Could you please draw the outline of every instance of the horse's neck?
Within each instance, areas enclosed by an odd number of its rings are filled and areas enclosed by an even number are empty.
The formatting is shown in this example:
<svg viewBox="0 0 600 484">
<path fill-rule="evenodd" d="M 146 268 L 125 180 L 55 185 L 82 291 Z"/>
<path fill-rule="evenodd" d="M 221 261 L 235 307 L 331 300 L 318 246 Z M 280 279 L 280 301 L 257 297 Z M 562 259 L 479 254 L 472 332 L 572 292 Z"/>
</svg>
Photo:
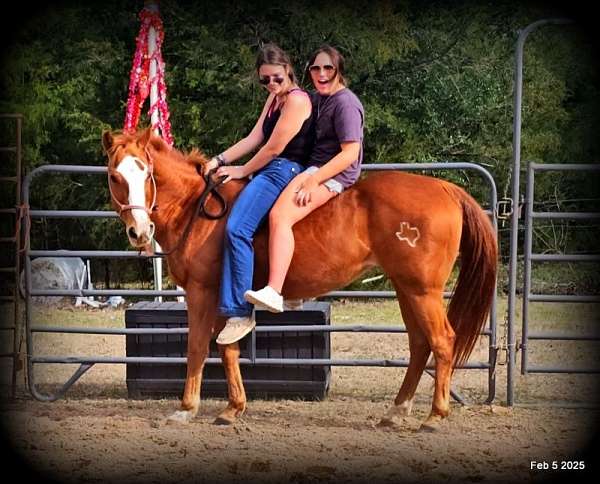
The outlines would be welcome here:
<svg viewBox="0 0 600 484">
<path fill-rule="evenodd" d="M 157 210 L 151 215 L 156 227 L 156 239 L 166 250 L 177 243 L 178 238 L 183 232 L 195 209 L 195 203 L 203 187 L 203 183 L 199 175 L 185 172 L 177 173 L 175 164 L 168 168 L 164 162 L 155 166 L 156 194 L 156 202 Z"/>
<path fill-rule="evenodd" d="M 157 199 L 156 204 L 158 208 L 151 217 L 156 227 L 156 239 L 166 252 L 178 244 L 195 213 L 200 196 L 206 185 L 199 174 L 182 170 L 182 173 L 173 173 L 173 167 L 167 166 L 163 163 L 155 168 Z M 245 183 L 238 181 L 234 181 L 218 188 L 230 209 Z M 199 231 L 205 232 L 203 237 L 194 237 L 194 241 L 199 242 L 207 237 L 219 224 L 225 222 L 228 212 L 216 223 L 194 223 L 193 229 L 195 233 Z M 212 212 L 217 212 L 219 207 L 214 208 L 210 205 L 216 203 L 210 196 L 207 201 L 208 209 Z M 202 221 L 209 222 L 201 214 Z M 163 166 L 170 171 L 163 172 Z"/>
</svg>

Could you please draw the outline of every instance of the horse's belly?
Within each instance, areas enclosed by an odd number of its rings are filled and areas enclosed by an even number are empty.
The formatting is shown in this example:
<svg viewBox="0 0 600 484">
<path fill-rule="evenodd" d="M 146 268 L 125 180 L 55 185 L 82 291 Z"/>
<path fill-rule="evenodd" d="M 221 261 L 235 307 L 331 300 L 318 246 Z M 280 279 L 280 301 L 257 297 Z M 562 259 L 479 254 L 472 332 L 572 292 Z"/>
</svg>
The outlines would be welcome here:
<svg viewBox="0 0 600 484">
<path fill-rule="evenodd" d="M 370 260 L 368 252 L 361 250 L 357 250 L 356 244 L 350 238 L 326 244 L 320 243 L 315 245 L 304 243 L 297 244 L 293 259 L 283 289 L 285 296 L 291 298 L 299 298 L 314 297 L 347 285 L 375 263 Z"/>
</svg>

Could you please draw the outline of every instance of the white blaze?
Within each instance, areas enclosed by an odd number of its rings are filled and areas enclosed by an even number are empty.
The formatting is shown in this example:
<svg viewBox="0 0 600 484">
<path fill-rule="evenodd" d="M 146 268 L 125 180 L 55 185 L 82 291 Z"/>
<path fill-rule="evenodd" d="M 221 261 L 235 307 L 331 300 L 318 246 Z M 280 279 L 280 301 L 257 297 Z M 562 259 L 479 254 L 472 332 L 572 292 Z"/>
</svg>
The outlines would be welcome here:
<svg viewBox="0 0 600 484">
<path fill-rule="evenodd" d="M 147 168 L 145 164 L 141 162 L 138 158 L 129 155 L 123 158 L 117 169 L 117 170 L 125 179 L 128 184 L 129 192 L 129 196 L 128 201 L 130 205 L 134 205 L 146 207 L 145 192 L 145 183 L 147 176 Z M 136 223 L 136 233 L 141 234 L 148 231 L 150 221 L 146 211 L 139 209 L 132 209 L 132 215 Z"/>
</svg>

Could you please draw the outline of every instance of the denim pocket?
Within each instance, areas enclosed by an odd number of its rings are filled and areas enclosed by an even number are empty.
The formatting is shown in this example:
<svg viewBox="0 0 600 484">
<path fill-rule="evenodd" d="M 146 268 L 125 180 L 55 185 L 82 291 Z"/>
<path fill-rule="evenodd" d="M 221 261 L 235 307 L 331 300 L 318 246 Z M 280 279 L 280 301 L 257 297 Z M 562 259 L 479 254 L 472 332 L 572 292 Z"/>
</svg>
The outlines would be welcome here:
<svg viewBox="0 0 600 484">
<path fill-rule="evenodd" d="M 261 170 L 266 176 L 268 176 L 279 185 L 282 190 L 290 181 L 303 171 L 303 166 L 296 162 L 283 158 L 274 158 L 267 166 Z"/>
</svg>

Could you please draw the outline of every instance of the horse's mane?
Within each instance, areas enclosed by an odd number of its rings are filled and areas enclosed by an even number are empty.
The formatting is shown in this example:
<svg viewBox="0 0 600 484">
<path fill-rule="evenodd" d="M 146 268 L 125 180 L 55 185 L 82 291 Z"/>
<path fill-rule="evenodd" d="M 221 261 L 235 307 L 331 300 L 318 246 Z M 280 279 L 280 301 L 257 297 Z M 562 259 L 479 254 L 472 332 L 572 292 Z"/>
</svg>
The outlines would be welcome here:
<svg viewBox="0 0 600 484">
<path fill-rule="evenodd" d="M 187 167 L 191 167 L 198 172 L 202 173 L 205 165 L 209 160 L 207 156 L 197 148 L 192 149 L 188 152 L 183 152 L 174 147 L 170 147 L 163 139 L 156 135 L 152 134 L 149 139 L 148 143 L 155 154 L 164 157 L 168 157 L 170 163 L 173 162 Z M 113 132 L 113 144 L 107 153 L 112 157 L 121 148 L 131 143 L 137 142 L 146 132 L 146 130 L 140 130 L 135 133 L 128 133 L 121 131 L 117 131 Z"/>
<path fill-rule="evenodd" d="M 186 153 L 181 153 L 184 158 L 184 163 L 191 164 L 197 167 L 200 166 L 203 172 L 204 170 L 204 166 L 209 160 L 207 156 L 197 148 L 193 148 L 190 152 Z"/>
</svg>

